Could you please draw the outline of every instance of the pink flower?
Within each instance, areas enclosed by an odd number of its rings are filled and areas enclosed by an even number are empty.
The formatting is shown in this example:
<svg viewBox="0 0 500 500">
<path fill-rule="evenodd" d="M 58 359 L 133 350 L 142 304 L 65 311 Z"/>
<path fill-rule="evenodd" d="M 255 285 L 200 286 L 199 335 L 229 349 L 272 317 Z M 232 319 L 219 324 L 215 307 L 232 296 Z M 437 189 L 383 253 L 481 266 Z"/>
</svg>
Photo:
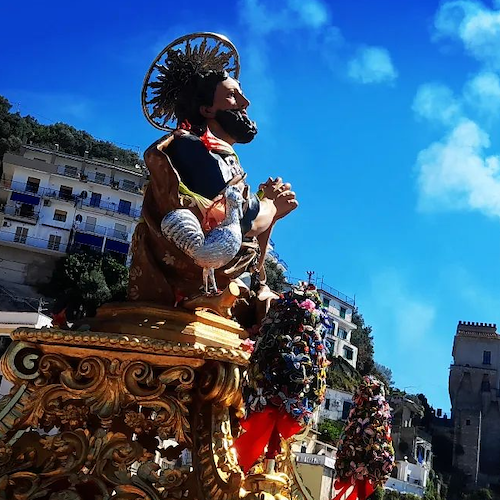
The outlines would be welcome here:
<svg viewBox="0 0 500 500">
<path fill-rule="evenodd" d="M 242 349 L 242 350 L 247 352 L 252 353 L 254 349 L 254 346 L 255 342 L 249 338 L 247 338 L 242 342 L 240 346 Z"/>
<path fill-rule="evenodd" d="M 305 309 L 309 311 L 313 311 L 315 309 L 315 305 L 313 301 L 309 299 L 305 299 L 304 301 L 299 304 L 299 307 Z"/>
</svg>

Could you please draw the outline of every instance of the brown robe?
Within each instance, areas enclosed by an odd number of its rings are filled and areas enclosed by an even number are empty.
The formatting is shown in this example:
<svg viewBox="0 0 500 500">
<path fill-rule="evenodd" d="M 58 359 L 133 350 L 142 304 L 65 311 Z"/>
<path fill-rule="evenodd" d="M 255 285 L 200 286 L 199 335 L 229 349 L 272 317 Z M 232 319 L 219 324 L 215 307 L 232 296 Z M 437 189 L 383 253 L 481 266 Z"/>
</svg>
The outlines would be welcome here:
<svg viewBox="0 0 500 500">
<path fill-rule="evenodd" d="M 202 268 L 196 265 L 194 261 L 163 236 L 160 227 L 162 219 L 168 212 L 180 208 L 189 208 L 201 220 L 201 213 L 191 197 L 179 193 L 179 176 L 165 151 L 173 137 L 172 135 L 163 138 L 149 147 L 145 154 L 145 161 L 150 173 L 150 181 L 146 189 L 142 210 L 142 218 L 135 230 L 132 242 L 132 250 L 133 254 L 128 292 L 129 300 L 154 303 L 168 306 L 172 306 L 183 297 L 190 297 L 199 294 L 203 285 Z M 215 271 L 217 284 L 220 289 L 225 288 L 231 280 L 239 276 L 246 271 L 254 272 L 257 266 L 260 254 L 257 240 L 253 238 L 244 242 L 240 251 L 232 261 L 222 268 Z"/>
</svg>

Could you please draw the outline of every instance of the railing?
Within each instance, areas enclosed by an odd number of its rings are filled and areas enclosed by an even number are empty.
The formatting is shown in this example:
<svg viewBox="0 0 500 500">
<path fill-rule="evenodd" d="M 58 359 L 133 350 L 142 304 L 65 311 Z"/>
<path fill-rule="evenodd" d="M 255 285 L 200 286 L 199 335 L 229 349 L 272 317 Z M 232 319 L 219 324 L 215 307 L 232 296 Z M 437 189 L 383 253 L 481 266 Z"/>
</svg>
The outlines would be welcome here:
<svg viewBox="0 0 500 500">
<path fill-rule="evenodd" d="M 36 195 L 42 195 L 44 188 L 40 188 L 39 186 L 25 182 L 14 181 L 5 179 L 0 180 L 0 188 L 11 190 L 18 192 L 26 193 Z"/>
<path fill-rule="evenodd" d="M 115 239 L 119 239 L 125 241 L 129 240 L 128 239 L 128 233 L 123 231 L 118 230 L 113 228 L 107 228 L 106 234 L 107 236 Z"/>
<path fill-rule="evenodd" d="M 80 173 L 78 167 L 74 167 L 74 168 L 66 166 L 60 165 L 58 166 L 57 167 L 57 174 L 72 178 L 77 179 L 80 177 Z"/>
<path fill-rule="evenodd" d="M 111 177 L 107 176 L 102 177 L 97 175 L 97 171 L 93 173 L 85 174 L 87 177 L 87 181 L 103 185 L 110 185 L 111 181 Z"/>
<path fill-rule="evenodd" d="M 53 240 L 49 240 L 28 235 L 24 235 L 9 231 L 0 230 L 0 240 L 13 243 L 22 244 L 31 247 L 56 251 L 63 253 L 66 252 L 67 247 L 67 243 L 58 242 Z"/>
<path fill-rule="evenodd" d="M 326 284 L 325 284 L 322 279 L 321 282 L 316 281 L 316 287 L 343 301 L 344 302 L 354 307 L 355 305 L 355 299 L 351 298 L 339 291 Z"/>
<path fill-rule="evenodd" d="M 64 194 L 55 188 L 47 187 L 36 187 L 35 185 L 17 181 L 13 181 L 2 179 L 0 182 L 0 188 L 8 189 L 18 192 L 26 193 L 43 197 L 61 200 L 71 202 L 79 201 L 83 207 L 97 208 L 113 214 L 120 213 L 135 218 L 139 218 L 141 214 L 141 209 L 128 209 L 121 207 L 116 203 L 91 200 L 91 198 L 81 199 L 77 194 Z"/>
<path fill-rule="evenodd" d="M 2 212 L 9 216 L 25 220 L 34 222 L 36 223 L 38 221 L 39 215 L 38 211 L 29 212 L 23 211 L 21 207 L 14 204 L 8 203 L 1 209 Z"/>
<path fill-rule="evenodd" d="M 131 208 L 127 209 L 119 206 L 119 204 L 100 201 L 99 202 L 93 201 L 90 199 L 80 200 L 80 202 L 82 207 L 88 207 L 92 209 L 98 209 L 115 214 L 117 213 L 129 216 L 135 218 L 139 218 L 141 214 L 141 210 Z"/>
<path fill-rule="evenodd" d="M 119 186 L 121 190 L 127 191 L 133 193 L 138 193 L 139 191 L 139 186 L 135 184 L 131 184 L 125 183 L 122 181 L 121 181 Z"/>
<path fill-rule="evenodd" d="M 73 194 L 70 195 L 66 194 L 61 194 L 56 188 L 46 187 L 40 187 L 33 184 L 26 183 L 17 181 L 8 181 L 4 179 L 0 183 L 0 187 L 14 191 L 38 196 L 40 197 L 55 198 L 71 202 L 75 200 L 77 196 Z"/>
<path fill-rule="evenodd" d="M 114 239 L 120 239 L 118 240 L 128 241 L 128 234 L 126 231 L 122 231 L 104 226 L 92 224 L 84 223 L 85 224 L 76 225 L 75 228 L 77 231 L 99 235 L 107 236 Z"/>
<path fill-rule="evenodd" d="M 417 484 L 414 484 L 390 477 L 387 481 L 383 487 L 387 489 L 392 489 L 397 491 L 401 493 L 411 493 L 422 497 L 424 493 L 424 487 Z"/>
<path fill-rule="evenodd" d="M 317 289 L 322 290 L 346 303 L 354 307 L 355 305 L 355 301 L 354 299 L 335 289 L 324 283 L 323 279 L 319 280 L 320 279 L 313 279 L 312 284 L 316 286 Z M 296 278 L 291 276 L 289 279 L 290 282 L 307 282 L 307 279 L 301 278 L 303 279 Z"/>
</svg>

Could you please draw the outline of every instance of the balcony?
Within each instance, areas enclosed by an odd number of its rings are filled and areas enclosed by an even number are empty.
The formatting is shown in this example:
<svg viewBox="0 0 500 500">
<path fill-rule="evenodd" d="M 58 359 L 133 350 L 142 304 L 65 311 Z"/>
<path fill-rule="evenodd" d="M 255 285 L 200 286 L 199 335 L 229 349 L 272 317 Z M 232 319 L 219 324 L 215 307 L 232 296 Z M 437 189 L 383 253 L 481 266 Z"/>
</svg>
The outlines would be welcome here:
<svg viewBox="0 0 500 500">
<path fill-rule="evenodd" d="M 117 239 L 123 241 L 128 241 L 128 233 L 124 231 L 122 231 L 112 228 L 107 228 L 106 235 L 108 237 L 113 239 Z"/>
<path fill-rule="evenodd" d="M 74 202 L 77 198 L 75 194 L 62 193 L 55 188 L 37 186 L 37 185 L 24 182 L 10 181 L 3 179 L 0 183 L 0 188 L 2 188 L 16 192 L 43 197 L 62 200 L 70 202 Z"/>
<path fill-rule="evenodd" d="M 140 189 L 138 185 L 130 181 L 122 180 L 119 184 L 119 188 L 125 191 L 137 194 L 138 192 L 139 194 Z"/>
<path fill-rule="evenodd" d="M 141 209 L 136 209 L 124 207 L 120 207 L 120 205 L 115 203 L 111 203 L 89 199 L 85 199 L 83 200 L 79 200 L 79 205 L 82 209 L 87 210 L 93 211 L 97 210 L 102 211 L 110 215 L 120 214 L 136 219 L 140 218 L 141 213 Z"/>
<path fill-rule="evenodd" d="M 61 165 L 57 166 L 57 174 L 67 177 L 75 179 L 79 179 L 80 177 L 80 173 L 78 167 L 73 167 Z"/>
<path fill-rule="evenodd" d="M 93 172 L 91 173 L 85 174 L 87 177 L 87 181 L 90 182 L 109 186 L 111 182 L 111 178 L 98 172 Z"/>
<path fill-rule="evenodd" d="M 75 229 L 80 232 L 92 234 L 102 236 L 106 236 L 110 238 L 115 239 L 122 241 L 128 241 L 128 233 L 124 231 L 117 230 L 117 229 L 99 225 L 85 223 L 75 226 Z"/>
<path fill-rule="evenodd" d="M 27 182 L 11 181 L 13 180 L 2 179 L 0 182 L 0 188 L 17 192 L 38 195 L 42 195 L 45 189 L 38 186 L 38 185 Z"/>
<path fill-rule="evenodd" d="M 384 489 L 389 489 L 397 491 L 401 493 L 410 493 L 418 496 L 423 498 L 424 491 L 424 487 L 418 484 L 407 482 L 391 477 L 387 481 L 384 486 Z"/>
<path fill-rule="evenodd" d="M 39 210 L 34 210 L 33 205 L 8 203 L 0 209 L 7 218 L 30 224 L 36 224 L 38 220 L 39 216 Z"/>
<path fill-rule="evenodd" d="M 56 199 L 72 203 L 74 203 L 78 198 L 76 195 L 58 191 L 54 189 L 49 188 L 45 188 L 43 194 L 41 195 L 47 198 Z"/>
<path fill-rule="evenodd" d="M 355 300 L 349 297 L 343 293 L 326 284 L 321 279 L 321 282 L 316 282 L 316 286 L 319 290 L 323 290 L 325 292 L 347 304 L 353 307 L 355 306 Z"/>
<path fill-rule="evenodd" d="M 62 253 L 66 252 L 67 247 L 67 243 L 63 243 L 59 241 L 34 237 L 27 234 L 19 234 L 15 232 L 0 230 L 0 240 L 9 243 L 13 243 L 35 248 L 42 250 L 49 250 Z"/>
</svg>

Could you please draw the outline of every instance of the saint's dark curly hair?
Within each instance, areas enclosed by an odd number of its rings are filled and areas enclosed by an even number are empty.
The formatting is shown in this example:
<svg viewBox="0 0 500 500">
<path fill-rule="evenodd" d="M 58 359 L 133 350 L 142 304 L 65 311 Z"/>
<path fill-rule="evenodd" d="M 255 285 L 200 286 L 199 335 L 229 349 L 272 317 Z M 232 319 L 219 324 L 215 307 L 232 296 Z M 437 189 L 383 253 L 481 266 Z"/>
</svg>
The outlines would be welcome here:
<svg viewBox="0 0 500 500">
<path fill-rule="evenodd" d="M 218 83 L 224 80 L 229 76 L 225 69 L 228 65 L 231 56 L 227 53 L 218 53 L 218 47 L 211 48 L 204 42 L 198 47 L 192 48 L 188 45 L 186 52 L 172 49 L 167 52 L 165 65 L 157 64 L 159 75 L 157 80 L 149 84 L 154 96 L 150 101 L 153 106 L 153 116 L 165 116 L 167 110 L 173 110 L 178 123 L 188 121 L 195 131 L 203 132 L 205 119 L 200 113 L 199 109 L 201 105 L 211 106 L 216 88 Z"/>
</svg>

